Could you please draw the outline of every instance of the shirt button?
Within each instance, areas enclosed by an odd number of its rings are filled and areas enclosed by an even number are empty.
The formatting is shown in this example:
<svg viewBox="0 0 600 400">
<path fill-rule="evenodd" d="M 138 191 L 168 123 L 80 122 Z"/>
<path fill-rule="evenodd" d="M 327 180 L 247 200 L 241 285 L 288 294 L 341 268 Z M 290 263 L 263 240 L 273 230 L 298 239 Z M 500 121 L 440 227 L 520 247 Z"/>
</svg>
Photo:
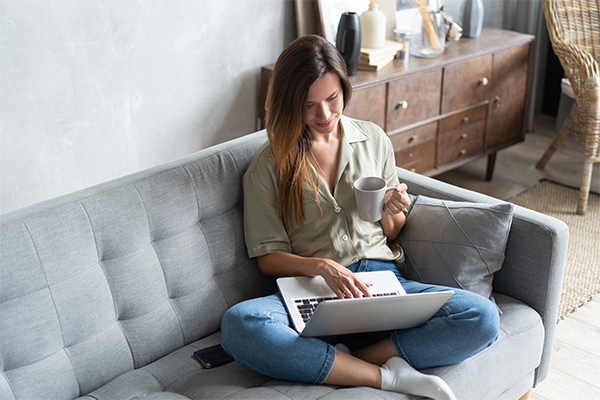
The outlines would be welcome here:
<svg viewBox="0 0 600 400">
<path fill-rule="evenodd" d="M 341 208 L 340 207 L 336 207 L 334 210 L 335 213 L 339 213 L 341 212 Z"/>
<path fill-rule="evenodd" d="M 359 261 L 360 259 L 357 257 L 356 257 L 352 259 L 352 262 L 355 263 Z"/>
<path fill-rule="evenodd" d="M 343 241 L 347 241 L 349 239 L 348 235 L 343 235 L 342 238 Z"/>
</svg>

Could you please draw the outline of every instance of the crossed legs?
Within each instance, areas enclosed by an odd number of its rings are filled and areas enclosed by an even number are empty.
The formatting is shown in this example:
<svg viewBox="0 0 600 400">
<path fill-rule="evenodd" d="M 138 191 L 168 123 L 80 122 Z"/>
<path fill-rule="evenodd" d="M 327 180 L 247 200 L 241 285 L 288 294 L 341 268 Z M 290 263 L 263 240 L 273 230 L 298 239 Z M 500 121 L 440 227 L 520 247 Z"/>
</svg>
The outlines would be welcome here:
<svg viewBox="0 0 600 400">
<path fill-rule="evenodd" d="M 455 293 L 426 325 L 412 329 L 394 332 L 383 332 L 356 336 L 350 335 L 328 338 L 303 338 L 291 327 L 285 306 L 277 294 L 240 303 L 230 309 L 225 315 L 222 322 L 222 345 L 238 362 L 255 371 L 280 379 L 320 384 L 324 383 L 345 386 L 366 386 L 425 396 L 435 399 L 454 399 L 452 392 L 441 378 L 420 373 L 416 370 L 426 368 L 457 363 L 477 353 L 495 341 L 498 333 L 498 314 L 493 303 L 477 294 L 455 289 Z M 402 279 L 401 281 L 407 293 L 445 289 Z M 341 341 L 354 351 L 351 355 L 339 351 L 332 345 Z"/>
</svg>

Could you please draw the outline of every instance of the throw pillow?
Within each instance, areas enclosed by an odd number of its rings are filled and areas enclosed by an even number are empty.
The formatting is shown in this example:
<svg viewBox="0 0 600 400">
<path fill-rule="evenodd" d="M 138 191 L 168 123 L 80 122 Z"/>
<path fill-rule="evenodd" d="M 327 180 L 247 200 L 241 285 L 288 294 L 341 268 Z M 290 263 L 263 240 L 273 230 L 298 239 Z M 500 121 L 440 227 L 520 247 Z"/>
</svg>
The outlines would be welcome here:
<svg viewBox="0 0 600 400">
<path fill-rule="evenodd" d="M 505 256 L 505 249 L 512 221 L 513 203 L 491 204 L 448 201 L 419 195 L 412 206 L 405 225 L 399 236 L 398 240 L 404 249 L 406 268 L 404 275 L 406 279 L 469 290 L 491 299 L 493 274 L 501 269 Z"/>
</svg>

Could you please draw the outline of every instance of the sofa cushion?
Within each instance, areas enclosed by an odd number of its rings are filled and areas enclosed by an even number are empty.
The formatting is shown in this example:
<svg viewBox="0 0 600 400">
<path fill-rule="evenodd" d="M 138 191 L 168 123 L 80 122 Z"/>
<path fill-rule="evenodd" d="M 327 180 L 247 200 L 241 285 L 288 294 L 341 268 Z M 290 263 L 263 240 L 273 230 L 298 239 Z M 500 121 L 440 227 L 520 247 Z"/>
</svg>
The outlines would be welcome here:
<svg viewBox="0 0 600 400">
<path fill-rule="evenodd" d="M 95 400 L 131 399 L 138 398 L 150 399 L 155 398 L 176 400 L 181 399 L 207 400 L 226 399 L 279 399 L 283 400 L 326 399 L 379 399 L 408 400 L 412 398 L 402 394 L 363 387 L 353 388 L 346 388 L 329 385 L 315 385 L 274 379 L 246 368 L 237 362 L 233 362 L 211 369 L 204 368 L 193 357 L 194 351 L 220 342 L 220 331 L 210 336 L 179 349 L 143 368 L 128 372 L 80 399 Z"/>
<path fill-rule="evenodd" d="M 463 400 L 498 399 L 514 400 L 521 396 L 534 385 L 534 370 L 540 364 L 544 342 L 544 329 L 541 318 L 537 312 L 527 305 L 511 297 L 500 294 L 494 292 L 494 297 L 498 306 L 502 311 L 500 318 L 500 330 L 498 339 L 493 345 L 472 357 L 458 364 L 449 366 L 427 369 L 422 372 L 438 375 L 443 378 L 453 390 L 457 398 Z M 480 384 L 484 379 L 485 385 Z"/>
<path fill-rule="evenodd" d="M 406 269 L 403 273 L 407 279 L 470 290 L 487 298 L 491 298 L 493 274 L 501 268 L 504 260 L 504 253 L 512 220 L 513 205 L 509 203 L 491 204 L 447 201 L 423 196 L 418 196 L 410 211 L 405 225 L 398 239 L 405 251 Z"/>
<path fill-rule="evenodd" d="M 128 372 L 85 397 L 87 399 L 107 400 L 116 398 L 127 399 L 136 397 L 170 399 L 294 399 L 385 399 L 408 400 L 416 397 L 364 387 L 346 388 L 329 385 L 310 385 L 273 379 L 248 369 L 235 362 L 211 369 L 205 369 L 193 357 L 194 351 L 220 342 L 220 331 L 208 337 L 181 348 L 141 369 Z M 540 317 L 532 308 L 510 297 L 496 294 L 498 305 L 503 311 L 500 321 L 500 334 L 498 340 L 488 349 L 456 365 L 430 369 L 423 372 L 439 375 L 446 380 L 460 400 L 478 400 L 486 398 L 515 399 L 513 393 L 503 394 L 504 389 L 510 387 L 522 394 L 533 384 L 533 371 L 540 362 L 543 340 L 543 329 Z M 482 376 L 486 376 L 485 387 L 479 384 Z"/>
<path fill-rule="evenodd" d="M 182 347 L 219 330 L 221 318 L 227 308 L 247 298 L 270 294 L 275 290 L 274 279 L 265 276 L 247 255 L 242 228 L 242 176 L 256 149 L 266 138 L 265 132 L 261 132 L 210 148 L 181 159 L 0 216 L 0 367 L 0 398 L 73 398 L 95 390 L 137 368 L 141 368 Z"/>
</svg>

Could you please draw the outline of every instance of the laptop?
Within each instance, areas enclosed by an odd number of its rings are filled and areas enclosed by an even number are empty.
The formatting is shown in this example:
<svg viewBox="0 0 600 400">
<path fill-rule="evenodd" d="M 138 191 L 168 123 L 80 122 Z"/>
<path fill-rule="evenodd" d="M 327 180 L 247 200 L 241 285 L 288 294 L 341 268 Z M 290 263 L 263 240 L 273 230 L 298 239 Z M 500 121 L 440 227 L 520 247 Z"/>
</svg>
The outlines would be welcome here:
<svg viewBox="0 0 600 400">
<path fill-rule="evenodd" d="M 368 289 L 373 297 L 339 299 L 327 285 L 323 277 L 286 277 L 277 279 L 277 284 L 294 327 L 303 337 L 323 336 L 366 332 L 408 329 L 422 325 L 432 317 L 453 294 L 452 290 L 437 292 L 407 294 L 392 271 L 371 271 L 355 273 L 360 279 L 373 285 Z"/>
</svg>

